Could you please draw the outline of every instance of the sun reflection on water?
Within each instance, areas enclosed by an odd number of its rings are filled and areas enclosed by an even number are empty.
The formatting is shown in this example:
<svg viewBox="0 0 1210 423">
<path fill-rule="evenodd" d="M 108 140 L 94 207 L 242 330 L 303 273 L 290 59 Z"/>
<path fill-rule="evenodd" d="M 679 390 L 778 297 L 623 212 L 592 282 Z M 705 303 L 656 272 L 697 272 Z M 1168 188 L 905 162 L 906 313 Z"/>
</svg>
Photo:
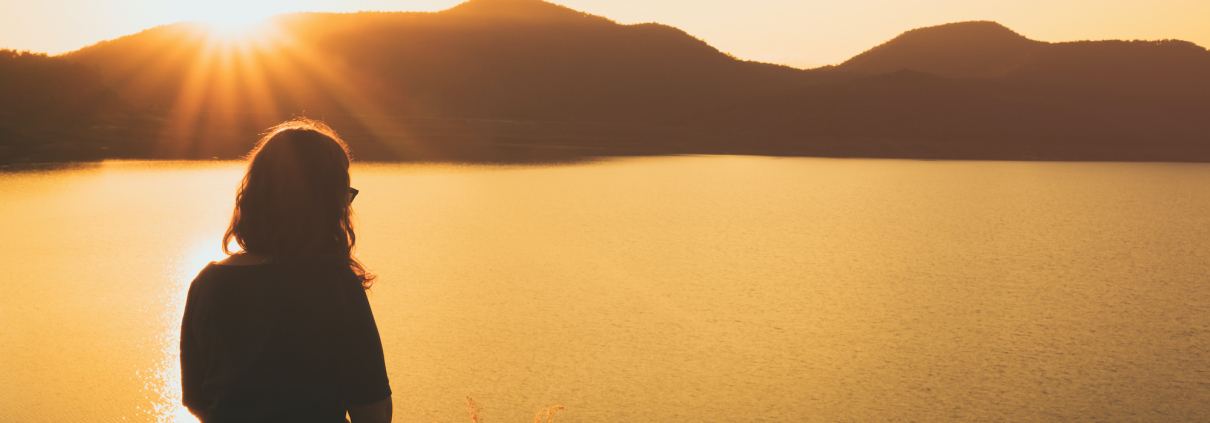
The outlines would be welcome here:
<svg viewBox="0 0 1210 423">
<path fill-rule="evenodd" d="M 150 390 L 158 394 L 158 398 L 154 403 L 153 415 L 157 423 L 195 423 L 199 421 L 182 405 L 181 374 L 179 355 L 180 325 L 190 284 L 195 276 L 210 262 L 223 259 L 225 255 L 215 247 L 217 236 L 199 238 L 191 245 L 174 257 L 169 286 L 165 291 L 162 298 L 165 306 L 161 321 L 165 331 L 159 335 L 159 345 L 161 349 L 160 359 L 152 380 L 148 381 Z"/>
</svg>

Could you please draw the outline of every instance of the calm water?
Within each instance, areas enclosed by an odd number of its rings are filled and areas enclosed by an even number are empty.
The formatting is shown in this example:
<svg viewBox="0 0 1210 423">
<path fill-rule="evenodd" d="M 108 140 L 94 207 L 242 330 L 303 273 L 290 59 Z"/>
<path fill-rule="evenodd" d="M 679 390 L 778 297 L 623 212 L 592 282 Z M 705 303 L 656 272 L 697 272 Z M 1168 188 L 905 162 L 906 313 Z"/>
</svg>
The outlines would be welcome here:
<svg viewBox="0 0 1210 423">
<path fill-rule="evenodd" d="M 491 166 L 364 164 L 353 167 L 361 256 L 381 277 L 370 297 L 383 338 L 398 422 L 465 422 L 465 396 L 475 398 L 488 422 L 527 422 L 543 407 L 562 404 L 561 422 L 784 421 L 1208 421 L 1210 409 L 1210 165 L 1182 164 L 947 162 L 671 156 L 560 166 Z M 237 163 L 115 162 L 53 170 L 0 173 L 0 422 L 191 421 L 178 402 L 177 331 L 187 285 L 207 262 L 221 258 L 219 243 L 243 166 Z"/>
</svg>

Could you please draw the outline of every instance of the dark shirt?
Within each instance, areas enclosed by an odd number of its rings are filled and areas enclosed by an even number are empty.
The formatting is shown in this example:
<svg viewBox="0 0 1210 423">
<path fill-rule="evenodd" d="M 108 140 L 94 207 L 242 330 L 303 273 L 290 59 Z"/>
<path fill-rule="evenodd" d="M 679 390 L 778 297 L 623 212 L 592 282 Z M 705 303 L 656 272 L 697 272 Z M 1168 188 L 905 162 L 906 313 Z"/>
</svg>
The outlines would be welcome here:
<svg viewBox="0 0 1210 423">
<path fill-rule="evenodd" d="M 359 280 L 347 266 L 269 264 L 246 266 L 227 266 L 212 263 L 202 270 L 191 284 L 183 318 L 180 348 L 184 404 L 205 423 L 278 421 L 301 422 L 343 422 L 347 406 L 373 403 L 391 396 L 380 339 L 366 295 Z"/>
</svg>

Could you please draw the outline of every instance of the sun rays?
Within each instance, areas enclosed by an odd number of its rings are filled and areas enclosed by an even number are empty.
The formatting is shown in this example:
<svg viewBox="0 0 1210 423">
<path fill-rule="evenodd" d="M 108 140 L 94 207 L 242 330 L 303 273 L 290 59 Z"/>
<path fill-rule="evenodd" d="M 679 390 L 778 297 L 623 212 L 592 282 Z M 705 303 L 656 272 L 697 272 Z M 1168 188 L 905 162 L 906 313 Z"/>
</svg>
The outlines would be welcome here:
<svg viewBox="0 0 1210 423">
<path fill-rule="evenodd" d="M 168 99 L 166 121 L 155 147 L 156 152 L 165 157 L 215 156 L 232 143 L 249 144 L 262 129 L 289 117 L 306 114 L 313 118 L 337 117 L 358 125 L 372 141 L 391 140 L 387 145 L 398 153 L 417 153 L 420 148 L 407 142 L 407 131 L 393 111 L 381 106 L 381 93 L 396 91 L 381 89 L 382 82 L 362 72 L 342 59 L 298 38 L 307 28 L 302 24 L 285 25 L 280 18 L 258 22 L 190 23 L 178 42 L 146 58 L 140 66 L 129 68 L 117 78 L 147 78 L 155 88 L 145 96 Z M 167 70 L 178 68 L 179 81 L 170 80 Z"/>
</svg>

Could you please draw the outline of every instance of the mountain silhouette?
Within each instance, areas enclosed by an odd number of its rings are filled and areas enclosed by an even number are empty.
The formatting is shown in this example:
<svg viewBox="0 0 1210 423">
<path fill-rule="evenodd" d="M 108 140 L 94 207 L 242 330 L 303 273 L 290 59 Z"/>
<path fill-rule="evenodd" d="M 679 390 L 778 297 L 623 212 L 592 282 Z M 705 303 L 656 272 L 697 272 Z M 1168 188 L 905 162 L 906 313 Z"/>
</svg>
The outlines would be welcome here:
<svg viewBox="0 0 1210 423">
<path fill-rule="evenodd" d="M 1210 106 L 1172 101 L 1160 103 L 1108 93 L 1094 95 L 1078 90 L 1025 85 L 1000 80 L 953 79 L 907 70 L 888 74 L 875 75 L 838 84 L 816 86 L 734 105 L 697 116 L 692 124 L 741 129 L 761 135 L 762 149 L 796 155 L 851 157 L 892 157 L 949 159 L 1015 159 L 1142 161 L 1204 161 L 1210 158 L 1210 123 L 1201 117 L 1210 112 Z"/>
<path fill-rule="evenodd" d="M 952 78 L 999 78 L 1035 84 L 1144 93 L 1157 91 L 1164 95 L 1203 90 L 1210 81 L 1210 56 L 1205 49 L 1192 43 L 1176 40 L 1146 41 L 1080 41 L 1053 43 L 1031 40 L 997 23 L 988 20 L 954 23 L 910 30 L 885 43 L 864 52 L 834 67 L 834 71 L 864 75 L 873 75 L 908 70 Z"/>
<path fill-rule="evenodd" d="M 371 99 L 387 114 L 396 116 L 560 120 L 606 122 L 662 122 L 705 106 L 720 106 L 742 99 L 808 83 L 809 72 L 783 66 L 738 60 L 677 29 L 659 24 L 622 25 L 606 19 L 538 0 L 472 0 L 444 11 L 433 13 L 303 13 L 279 16 L 269 22 L 286 42 L 234 60 L 231 66 L 247 65 L 266 70 L 267 88 L 275 106 L 272 110 L 253 107 L 251 100 L 225 106 L 217 97 L 198 106 L 207 110 L 237 110 L 250 112 L 352 114 L 364 112 L 340 101 L 352 89 Z M 190 72 L 207 59 L 207 27 L 181 22 L 67 53 L 70 60 L 99 67 L 113 88 L 134 105 L 170 107 L 177 103 Z M 251 89 L 236 81 L 234 98 L 250 97 Z M 222 80 L 210 80 L 206 91 L 221 91 Z M 335 73 L 342 81 L 325 80 L 321 72 Z M 224 66 L 216 60 L 210 66 Z"/>
<path fill-rule="evenodd" d="M 295 114 L 323 118 L 341 133 L 364 160 L 523 160 L 604 155 L 700 153 L 977 159 L 1210 161 L 1210 131 L 1203 117 L 1210 112 L 1210 51 L 1186 41 L 1081 41 L 1054 43 L 1031 40 L 992 21 L 962 22 L 910 30 L 839 65 L 807 70 L 737 59 L 678 29 L 654 23 L 628 25 L 539 0 L 471 0 L 441 12 L 294 13 L 266 19 L 260 30 L 233 37 L 196 21 L 165 25 L 42 60 L 73 71 L 26 72 L 0 81 L 0 98 L 16 99 L 1 108 L 0 162 L 77 159 L 58 148 L 27 147 L 53 144 L 132 158 L 233 158 L 246 152 L 260 130 Z M 18 110 L 21 103 L 58 105 Z M 105 101 L 72 100 L 71 94 Z"/>
<path fill-rule="evenodd" d="M 75 121 L 90 117 L 108 101 L 115 100 L 114 93 L 103 84 L 100 76 L 94 69 L 60 58 L 39 54 L 0 49 L 0 90 L 6 94 L 0 97 L 0 117 L 6 120 L 19 119 L 54 119 L 62 121 Z"/>
<path fill-rule="evenodd" d="M 840 83 L 791 90 L 701 113 L 689 121 L 695 124 L 761 131 L 766 150 L 806 155 L 1002 159 L 1098 160 L 1210 160 L 1210 92 L 1210 51 L 1186 41 L 1082 41 L 1051 43 L 1030 40 L 994 22 L 980 21 L 949 24 L 912 30 L 828 70 L 858 76 Z"/>
<path fill-rule="evenodd" d="M 1190 42 L 1177 40 L 1139 41 L 1106 40 L 1053 43 L 1047 45 L 1028 61 L 1006 75 L 1005 79 L 1027 84 L 1101 91 L 1120 92 L 1127 95 L 1148 98 L 1170 99 L 1177 98 L 1194 101 L 1210 99 L 1210 53 L 1204 48 Z"/>
<path fill-rule="evenodd" d="M 838 71 L 869 75 L 909 70 L 956 78 L 1003 76 L 1019 68 L 1036 56 L 1048 43 L 1031 40 L 997 23 L 989 21 L 974 21 L 947 24 L 910 30 L 885 43 L 864 52 L 836 66 Z"/>
<path fill-rule="evenodd" d="M 124 109 L 124 105 L 115 93 L 102 83 L 101 75 L 94 69 L 59 57 L 0 49 L 0 163 L 25 157 L 52 158 L 59 160 L 91 160 L 103 157 L 107 152 L 101 150 L 98 137 L 105 137 L 106 128 L 94 126 Z"/>
</svg>

